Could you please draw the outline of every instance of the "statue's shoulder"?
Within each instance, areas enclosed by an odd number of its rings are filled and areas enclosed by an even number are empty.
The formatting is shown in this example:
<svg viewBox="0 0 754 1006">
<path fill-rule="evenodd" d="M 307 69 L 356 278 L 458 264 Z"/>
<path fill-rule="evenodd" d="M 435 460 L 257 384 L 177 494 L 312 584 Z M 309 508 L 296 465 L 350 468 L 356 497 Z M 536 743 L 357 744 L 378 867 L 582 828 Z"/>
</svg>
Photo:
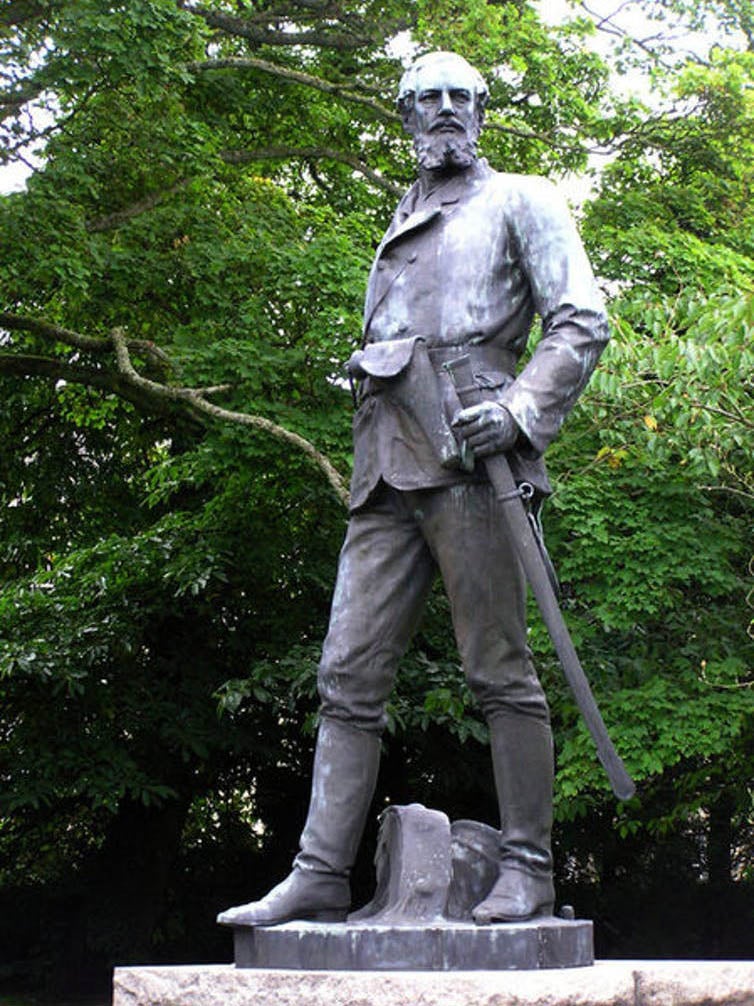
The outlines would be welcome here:
<svg viewBox="0 0 754 1006">
<path fill-rule="evenodd" d="M 539 204 L 555 201 L 559 202 L 562 198 L 557 187 L 545 176 L 503 172 L 489 168 L 487 178 L 487 184 L 497 197 L 515 203 L 524 202 L 528 203 Z"/>
<path fill-rule="evenodd" d="M 571 215 L 565 197 L 555 184 L 544 176 L 496 172 L 492 171 L 490 176 L 488 192 L 489 203 L 499 206 L 503 215 L 514 229 L 529 228 L 535 221 L 540 227 L 544 224 L 555 227 L 570 227 Z"/>
</svg>

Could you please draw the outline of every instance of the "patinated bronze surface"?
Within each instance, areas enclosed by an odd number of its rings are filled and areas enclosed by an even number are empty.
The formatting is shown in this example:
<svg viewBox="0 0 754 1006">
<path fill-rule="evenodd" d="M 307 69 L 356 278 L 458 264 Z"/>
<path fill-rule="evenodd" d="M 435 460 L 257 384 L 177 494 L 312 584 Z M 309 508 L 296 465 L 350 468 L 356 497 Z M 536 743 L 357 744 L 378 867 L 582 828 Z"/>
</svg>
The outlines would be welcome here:
<svg viewBox="0 0 754 1006">
<path fill-rule="evenodd" d="M 430 585 L 439 571 L 447 592 L 464 673 L 489 724 L 501 822 L 496 883 L 471 913 L 477 923 L 520 922 L 552 913 L 554 898 L 550 844 L 553 758 L 548 708 L 526 646 L 525 585 L 514 547 L 502 530 L 501 507 L 478 460 L 505 451 L 516 479 L 535 487 L 535 504 L 550 491 L 542 456 L 590 376 L 608 337 L 605 310 L 578 235 L 559 193 L 544 179 L 496 172 L 475 153 L 488 93 L 483 80 L 463 59 L 448 52 L 421 57 L 402 78 L 398 102 L 406 129 L 414 136 L 419 178 L 402 200 L 375 257 L 366 295 L 363 346 L 352 358 L 349 370 L 358 384 L 350 522 L 340 559 L 330 622 L 319 672 L 321 714 L 310 807 L 291 875 L 260 901 L 225 911 L 218 920 L 235 927 L 273 925 L 296 919 L 344 920 L 350 903 L 348 880 L 375 785 L 386 704 L 399 661 L 418 622 Z M 486 401 L 462 410 L 443 364 L 469 353 L 475 379 Z M 536 315 L 542 319 L 542 337 L 525 368 L 517 369 Z"/>
<path fill-rule="evenodd" d="M 498 877 L 500 833 L 484 824 L 466 820 L 451 823 L 444 813 L 415 804 L 389 807 L 381 814 L 376 856 L 377 886 L 373 900 L 344 923 L 296 922 L 270 927 L 234 926 L 234 958 L 237 967 L 306 970 L 455 971 L 487 971 L 582 967 L 594 963 L 592 923 L 573 919 L 572 911 L 564 910 L 559 918 L 548 916 L 503 926 L 474 924 L 472 910 L 490 892 Z"/>
</svg>

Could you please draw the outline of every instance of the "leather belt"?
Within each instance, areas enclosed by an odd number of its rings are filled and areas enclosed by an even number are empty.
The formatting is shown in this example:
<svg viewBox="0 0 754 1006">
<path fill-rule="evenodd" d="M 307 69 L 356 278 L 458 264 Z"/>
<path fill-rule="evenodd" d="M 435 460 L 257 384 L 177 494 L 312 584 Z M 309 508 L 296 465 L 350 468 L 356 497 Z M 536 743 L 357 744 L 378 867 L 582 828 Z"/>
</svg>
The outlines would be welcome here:
<svg viewBox="0 0 754 1006">
<path fill-rule="evenodd" d="M 464 355 L 470 355 L 473 363 L 474 368 L 489 369 L 515 376 L 518 357 L 512 351 L 486 343 L 473 343 L 467 342 L 448 345 L 432 345 L 428 341 L 428 352 L 431 360 L 436 369 L 440 367 L 445 363 Z"/>
<path fill-rule="evenodd" d="M 473 343 L 469 340 L 451 344 L 432 345 L 429 339 L 424 339 L 433 370 L 441 376 L 443 364 L 464 355 L 471 355 L 472 365 L 476 376 L 478 371 L 491 371 L 515 377 L 518 358 L 512 351 L 486 343 Z M 354 404 L 358 405 L 374 395 L 381 394 L 381 389 L 368 377 L 360 383 L 358 395 L 354 395 Z"/>
</svg>

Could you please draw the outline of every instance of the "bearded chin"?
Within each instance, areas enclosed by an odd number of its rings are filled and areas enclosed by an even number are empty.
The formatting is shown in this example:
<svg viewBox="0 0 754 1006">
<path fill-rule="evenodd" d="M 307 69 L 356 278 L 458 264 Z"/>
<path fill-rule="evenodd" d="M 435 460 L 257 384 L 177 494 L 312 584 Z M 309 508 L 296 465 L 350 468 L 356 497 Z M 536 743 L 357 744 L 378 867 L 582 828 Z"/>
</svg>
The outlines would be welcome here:
<svg viewBox="0 0 754 1006">
<path fill-rule="evenodd" d="M 421 133 L 414 138 L 414 145 L 420 168 L 430 171 L 445 170 L 461 170 L 469 167 L 477 157 L 477 137 L 464 132 L 452 133 L 439 131 L 432 133 Z"/>
</svg>

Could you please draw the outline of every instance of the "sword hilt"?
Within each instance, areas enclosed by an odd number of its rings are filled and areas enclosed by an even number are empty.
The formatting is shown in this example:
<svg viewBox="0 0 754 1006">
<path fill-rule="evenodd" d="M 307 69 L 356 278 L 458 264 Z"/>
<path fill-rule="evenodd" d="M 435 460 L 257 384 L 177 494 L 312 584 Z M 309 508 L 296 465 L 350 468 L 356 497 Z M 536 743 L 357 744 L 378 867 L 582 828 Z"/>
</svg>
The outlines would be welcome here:
<svg viewBox="0 0 754 1006">
<path fill-rule="evenodd" d="M 471 358 L 467 353 L 459 357 L 447 361 L 442 365 L 444 370 L 449 374 L 458 398 L 464 408 L 483 402 L 483 396 L 480 389 L 476 385 L 471 364 Z"/>
</svg>

